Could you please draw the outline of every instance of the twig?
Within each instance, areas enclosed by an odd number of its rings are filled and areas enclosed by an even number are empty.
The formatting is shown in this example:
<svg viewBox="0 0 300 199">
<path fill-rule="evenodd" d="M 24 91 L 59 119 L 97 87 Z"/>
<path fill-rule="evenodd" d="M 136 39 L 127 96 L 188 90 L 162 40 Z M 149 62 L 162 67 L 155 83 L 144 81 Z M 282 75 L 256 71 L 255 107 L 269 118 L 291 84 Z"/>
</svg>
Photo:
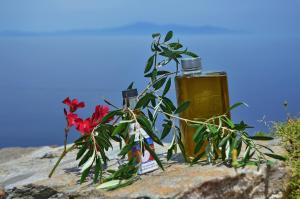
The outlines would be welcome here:
<svg viewBox="0 0 300 199">
<path fill-rule="evenodd" d="M 51 171 L 48 176 L 50 179 L 53 174 L 55 170 L 59 164 L 66 154 L 75 148 L 76 146 L 74 143 L 71 147 L 63 151 L 61 155 Z"/>
</svg>

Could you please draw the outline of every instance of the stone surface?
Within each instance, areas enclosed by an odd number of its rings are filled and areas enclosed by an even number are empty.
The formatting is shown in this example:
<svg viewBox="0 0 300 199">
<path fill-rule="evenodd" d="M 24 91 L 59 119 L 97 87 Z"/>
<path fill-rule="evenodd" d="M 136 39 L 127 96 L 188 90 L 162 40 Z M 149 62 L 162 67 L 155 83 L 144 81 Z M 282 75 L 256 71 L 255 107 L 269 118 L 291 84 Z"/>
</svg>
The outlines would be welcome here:
<svg viewBox="0 0 300 199">
<path fill-rule="evenodd" d="M 6 194 L 5 189 L 0 186 L 0 199 L 4 199 L 6 196 Z"/>
<path fill-rule="evenodd" d="M 254 166 L 236 170 L 222 165 L 202 165 L 201 163 L 191 166 L 182 162 L 181 154 L 177 154 L 171 161 L 167 162 L 165 158 L 168 145 L 161 147 L 156 146 L 156 150 L 160 157 L 165 167 L 165 171 L 157 170 L 151 173 L 140 176 L 140 180 L 127 187 L 111 191 L 96 190 L 91 178 L 81 185 L 79 184 L 80 170 L 77 166 L 78 162 L 75 159 L 76 151 L 69 153 L 63 160 L 51 179 L 47 178 L 49 173 L 62 151 L 62 147 L 18 148 L 0 149 L 0 186 L 5 187 L 7 198 L 69 198 L 167 198 L 210 198 L 208 199 L 231 198 L 247 199 L 254 198 L 282 198 L 285 191 L 285 183 L 288 178 L 288 172 L 283 163 L 279 162 L 272 167 L 262 167 L 258 172 Z M 118 145 L 114 142 L 114 150 L 109 151 L 109 157 L 111 157 L 108 168 L 118 168 Z M 269 144 L 277 153 L 284 153 L 282 149 L 273 142 Z M 1 188 L 0 190 L 0 199 L 1 197 Z"/>
</svg>

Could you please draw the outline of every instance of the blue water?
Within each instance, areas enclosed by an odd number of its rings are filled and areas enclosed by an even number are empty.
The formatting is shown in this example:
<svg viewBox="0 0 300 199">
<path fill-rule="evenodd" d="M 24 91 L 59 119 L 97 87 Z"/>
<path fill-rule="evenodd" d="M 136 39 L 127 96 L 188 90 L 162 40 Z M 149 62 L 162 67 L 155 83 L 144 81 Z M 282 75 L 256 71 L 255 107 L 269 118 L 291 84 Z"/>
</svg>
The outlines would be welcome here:
<svg viewBox="0 0 300 199">
<path fill-rule="evenodd" d="M 149 36 L 128 36 L 124 37 L 0 37 L 0 147 L 17 146 L 63 145 L 63 131 L 65 124 L 62 101 L 66 96 L 75 97 L 87 103 L 87 108 L 79 111 L 80 116 L 88 117 L 93 110 L 95 105 L 101 103 L 103 97 L 107 98 L 117 105 L 121 104 L 121 90 L 134 80 L 139 90 L 146 84 L 143 74 L 145 61 L 151 52 L 149 48 L 151 40 Z M 263 118 L 267 121 L 276 121 L 286 119 L 282 101 L 287 100 L 289 104 L 289 111 L 296 116 L 300 110 L 299 76 L 300 72 L 300 38 L 296 36 L 271 36 L 244 34 L 246 35 L 179 36 L 180 40 L 191 50 L 198 53 L 202 58 L 204 68 L 208 70 L 224 70 L 228 72 L 229 80 L 230 99 L 231 103 L 242 101 L 246 102 L 249 106 L 248 108 L 240 108 L 232 113 L 233 117 L 236 121 L 244 120 L 255 127 L 250 133 L 261 130 L 265 131 L 269 130 L 262 122 L 257 122 Z M 71 132 L 71 139 L 75 139 L 79 135 L 75 130 Z M 174 87 L 170 95 L 174 97 Z"/>
</svg>

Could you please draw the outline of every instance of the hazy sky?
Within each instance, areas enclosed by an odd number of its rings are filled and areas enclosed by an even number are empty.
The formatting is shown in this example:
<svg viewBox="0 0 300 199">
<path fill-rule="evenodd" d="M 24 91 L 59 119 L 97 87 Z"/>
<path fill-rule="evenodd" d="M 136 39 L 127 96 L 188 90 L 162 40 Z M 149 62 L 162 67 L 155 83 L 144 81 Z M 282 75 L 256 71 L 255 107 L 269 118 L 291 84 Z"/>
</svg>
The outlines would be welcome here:
<svg viewBox="0 0 300 199">
<path fill-rule="evenodd" d="M 221 26 L 233 29 L 239 29 L 257 32 L 290 32 L 288 33 L 300 32 L 299 22 L 300 16 L 300 0 L 184 0 L 106 0 L 7 0 L 0 0 L 0 30 L 5 30 L 9 29 L 20 30 L 48 31 L 69 29 L 113 27 L 138 22 L 152 22 L 160 24 L 172 23 L 194 25 L 210 25 Z"/>
</svg>

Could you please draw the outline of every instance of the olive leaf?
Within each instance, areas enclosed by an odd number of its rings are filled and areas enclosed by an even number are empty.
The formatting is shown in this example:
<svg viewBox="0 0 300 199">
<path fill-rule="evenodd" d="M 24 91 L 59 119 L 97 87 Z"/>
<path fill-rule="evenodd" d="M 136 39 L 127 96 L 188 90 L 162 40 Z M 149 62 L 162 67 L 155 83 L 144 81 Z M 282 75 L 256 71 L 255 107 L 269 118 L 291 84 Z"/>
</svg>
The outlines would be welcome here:
<svg viewBox="0 0 300 199">
<path fill-rule="evenodd" d="M 150 144 L 148 144 L 146 139 L 144 139 L 144 144 L 146 145 L 144 145 L 146 149 L 151 155 L 152 157 L 153 155 L 153 157 L 161 169 L 164 170 L 164 168 L 160 160 L 157 155 L 154 151 L 149 145 Z"/>
<path fill-rule="evenodd" d="M 173 31 L 169 31 L 166 35 L 164 41 L 165 42 L 169 41 L 173 36 Z"/>
<path fill-rule="evenodd" d="M 168 92 L 171 86 L 171 79 L 169 78 L 164 89 L 162 96 L 165 96 Z"/>
<path fill-rule="evenodd" d="M 146 72 L 150 71 L 151 67 L 152 68 L 154 61 L 155 55 L 152 55 L 148 60 L 146 65 L 145 68 L 144 73 L 148 73 Z"/>
<path fill-rule="evenodd" d="M 272 158 L 284 161 L 288 158 L 285 157 L 277 154 L 271 153 L 263 153 L 266 155 Z"/>
<path fill-rule="evenodd" d="M 187 109 L 190 103 L 189 101 L 186 101 L 181 104 L 180 105 L 175 111 L 174 114 L 177 114 L 182 112 Z"/>
</svg>

